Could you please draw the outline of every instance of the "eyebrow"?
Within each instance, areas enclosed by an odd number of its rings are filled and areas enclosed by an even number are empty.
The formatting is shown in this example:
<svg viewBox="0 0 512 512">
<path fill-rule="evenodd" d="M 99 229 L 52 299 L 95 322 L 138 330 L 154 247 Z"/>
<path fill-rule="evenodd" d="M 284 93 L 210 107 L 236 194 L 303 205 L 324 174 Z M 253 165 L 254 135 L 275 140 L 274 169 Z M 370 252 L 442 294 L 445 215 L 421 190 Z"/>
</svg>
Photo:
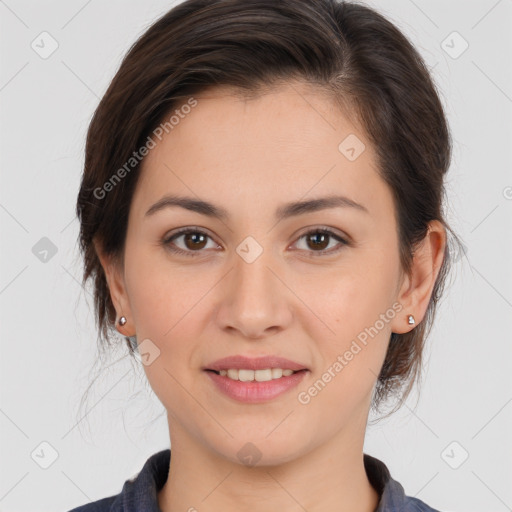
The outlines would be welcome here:
<svg viewBox="0 0 512 512">
<path fill-rule="evenodd" d="M 286 203 L 278 208 L 275 213 L 276 220 L 280 221 L 295 216 L 331 208 L 340 207 L 349 207 L 365 213 L 369 213 L 367 208 L 347 197 L 336 195 L 303 201 Z M 176 206 L 210 217 L 225 221 L 228 220 L 230 216 L 228 211 L 222 207 L 209 202 L 190 197 L 171 195 L 166 195 L 151 206 L 147 211 L 145 217 L 150 216 L 163 209 Z"/>
</svg>

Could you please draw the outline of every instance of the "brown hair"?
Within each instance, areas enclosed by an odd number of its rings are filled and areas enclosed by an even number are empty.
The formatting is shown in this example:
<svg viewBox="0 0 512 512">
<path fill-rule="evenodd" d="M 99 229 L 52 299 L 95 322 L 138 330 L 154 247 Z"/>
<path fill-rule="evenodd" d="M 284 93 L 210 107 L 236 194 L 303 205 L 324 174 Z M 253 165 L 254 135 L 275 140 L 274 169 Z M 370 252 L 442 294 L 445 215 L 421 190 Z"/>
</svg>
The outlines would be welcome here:
<svg viewBox="0 0 512 512">
<path fill-rule="evenodd" d="M 79 243 L 84 260 L 83 284 L 91 277 L 94 281 L 94 301 L 100 344 L 110 346 L 109 332 L 115 329 L 116 312 L 111 300 L 105 276 L 93 244 L 93 239 L 100 241 L 103 250 L 122 264 L 130 203 L 138 180 L 140 161 L 104 194 L 105 185 L 147 141 L 148 137 L 172 110 L 193 94 L 218 85 L 232 86 L 243 94 L 257 94 L 269 86 L 297 79 L 330 93 L 343 109 L 357 116 L 377 154 L 379 171 L 393 193 L 400 243 L 400 259 L 403 270 L 409 273 L 415 246 L 426 236 L 428 221 L 439 220 L 453 234 L 443 217 L 442 202 L 445 192 L 443 179 L 449 167 L 451 155 L 451 138 L 441 103 L 425 63 L 410 42 L 393 24 L 371 8 L 356 3 L 330 0 L 186 0 L 169 11 L 152 25 L 129 50 L 95 112 L 87 134 L 84 171 L 77 201 L 77 214 L 80 221 Z M 448 244 L 424 320 L 407 334 L 392 333 L 387 354 L 378 379 L 372 406 L 376 408 L 392 394 L 400 395 L 403 402 L 420 375 L 424 342 L 429 333 L 450 263 Z"/>
</svg>

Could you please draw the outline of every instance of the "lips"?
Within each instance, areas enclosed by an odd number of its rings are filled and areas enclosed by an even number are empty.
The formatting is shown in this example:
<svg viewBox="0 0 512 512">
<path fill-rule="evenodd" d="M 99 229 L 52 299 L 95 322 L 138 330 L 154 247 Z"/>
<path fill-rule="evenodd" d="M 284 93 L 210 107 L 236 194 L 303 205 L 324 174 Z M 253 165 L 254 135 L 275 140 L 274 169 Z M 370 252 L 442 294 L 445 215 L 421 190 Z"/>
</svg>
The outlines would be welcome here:
<svg viewBox="0 0 512 512">
<path fill-rule="evenodd" d="M 214 386 L 214 388 L 225 396 L 239 403 L 252 404 L 259 404 L 266 403 L 290 392 L 302 382 L 308 372 L 306 369 L 296 371 L 290 375 L 267 381 L 260 382 L 256 381 L 246 381 L 234 380 L 226 376 L 221 375 L 215 371 L 211 370 L 205 370 L 204 374 Z"/>
<path fill-rule="evenodd" d="M 259 370 L 276 368 L 289 369 L 296 371 L 305 370 L 309 369 L 305 365 L 279 356 L 271 355 L 254 358 L 252 358 L 240 355 L 236 355 L 223 358 L 215 361 L 204 366 L 202 370 L 212 370 L 217 372 L 221 370 L 236 369 L 242 369 Z"/>
</svg>

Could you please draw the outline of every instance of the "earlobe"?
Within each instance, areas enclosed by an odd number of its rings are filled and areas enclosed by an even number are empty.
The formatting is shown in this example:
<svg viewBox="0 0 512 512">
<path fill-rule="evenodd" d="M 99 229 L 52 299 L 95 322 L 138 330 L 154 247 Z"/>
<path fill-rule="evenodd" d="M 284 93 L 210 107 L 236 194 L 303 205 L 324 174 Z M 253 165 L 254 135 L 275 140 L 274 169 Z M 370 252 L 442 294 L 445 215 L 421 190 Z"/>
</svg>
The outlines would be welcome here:
<svg viewBox="0 0 512 512">
<path fill-rule="evenodd" d="M 134 329 L 128 319 L 132 317 L 123 277 L 118 262 L 114 260 L 111 256 L 105 254 L 102 249 L 101 244 L 94 240 L 94 246 L 104 272 L 112 302 L 116 311 L 116 321 L 115 326 L 118 331 L 126 336 L 130 336 Z"/>
<path fill-rule="evenodd" d="M 427 234 L 417 247 L 414 254 L 410 275 L 405 276 L 397 299 L 403 307 L 404 313 L 396 317 L 392 325 L 392 331 L 400 334 L 408 332 L 424 318 L 444 257 L 446 242 L 446 232 L 444 227 L 438 220 L 430 222 Z"/>
</svg>

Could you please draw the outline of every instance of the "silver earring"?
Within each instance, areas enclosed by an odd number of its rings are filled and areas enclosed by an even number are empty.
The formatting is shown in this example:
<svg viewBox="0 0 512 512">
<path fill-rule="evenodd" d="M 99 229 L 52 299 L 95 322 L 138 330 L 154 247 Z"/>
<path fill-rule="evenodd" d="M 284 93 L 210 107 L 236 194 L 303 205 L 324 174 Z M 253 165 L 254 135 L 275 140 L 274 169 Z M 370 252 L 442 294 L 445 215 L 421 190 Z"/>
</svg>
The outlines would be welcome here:
<svg viewBox="0 0 512 512">
<path fill-rule="evenodd" d="M 408 323 L 411 325 L 415 324 L 415 320 L 413 316 L 414 315 L 409 315 L 408 318 Z"/>
<path fill-rule="evenodd" d="M 122 316 L 121 316 L 119 320 L 119 325 L 123 326 L 125 325 L 127 321 L 126 317 Z"/>
</svg>

